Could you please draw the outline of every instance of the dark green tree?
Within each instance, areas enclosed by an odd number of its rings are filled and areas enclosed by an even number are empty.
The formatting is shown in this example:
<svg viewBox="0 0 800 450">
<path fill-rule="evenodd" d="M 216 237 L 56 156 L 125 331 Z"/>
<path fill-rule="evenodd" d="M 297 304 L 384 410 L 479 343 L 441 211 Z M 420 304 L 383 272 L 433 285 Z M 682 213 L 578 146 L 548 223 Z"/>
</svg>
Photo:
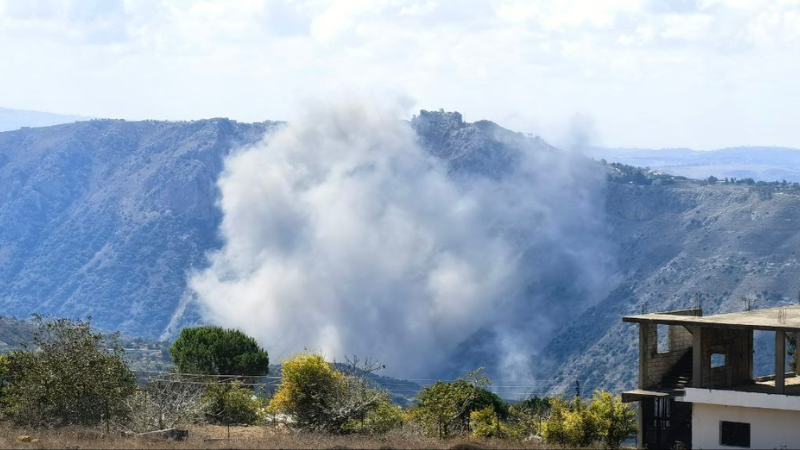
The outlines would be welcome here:
<svg viewBox="0 0 800 450">
<path fill-rule="evenodd" d="M 237 330 L 231 329 L 225 329 L 215 326 L 185 327 L 170 348 L 171 355 L 180 372 L 211 375 L 244 375 L 259 376 L 267 374 L 269 361 L 267 352 L 259 346 L 255 339 Z"/>
<path fill-rule="evenodd" d="M 536 416 L 545 416 L 549 412 L 551 404 L 550 398 L 546 397 L 540 397 L 535 395 L 514 404 L 514 408 L 520 411 L 524 411 Z"/>
<path fill-rule="evenodd" d="M 117 341 L 116 334 L 107 337 L 93 331 L 89 321 L 62 319 L 53 320 L 35 316 L 34 321 L 37 326 L 32 349 L 12 352 L 4 357 L 0 376 L 4 381 L 4 394 L 2 399 L 4 408 L 17 423 L 28 425 L 43 425 L 52 426 L 75 425 L 91 426 L 105 423 L 107 430 L 113 421 L 125 420 L 128 412 L 125 402 L 136 390 L 136 380 L 123 359 L 123 352 Z"/>
</svg>

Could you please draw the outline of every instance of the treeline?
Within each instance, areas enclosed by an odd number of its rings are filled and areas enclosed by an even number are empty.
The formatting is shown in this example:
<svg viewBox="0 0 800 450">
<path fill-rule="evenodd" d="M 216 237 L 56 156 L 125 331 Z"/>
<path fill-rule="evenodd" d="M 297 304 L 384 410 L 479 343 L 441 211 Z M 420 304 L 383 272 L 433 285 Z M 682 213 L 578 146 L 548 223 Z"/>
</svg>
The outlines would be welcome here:
<svg viewBox="0 0 800 450">
<path fill-rule="evenodd" d="M 534 440 L 574 447 L 600 443 L 608 448 L 616 448 L 636 431 L 634 412 L 609 392 L 596 392 L 591 399 L 573 399 L 533 397 L 510 405 L 490 390 L 491 382 L 480 369 L 454 381 L 440 381 L 424 387 L 407 409 L 393 404 L 387 392 L 375 385 L 369 375 L 384 366 L 373 362 L 350 358 L 346 364 L 330 364 L 319 354 L 303 352 L 283 361 L 276 389 L 268 389 L 269 356 L 254 339 L 240 332 L 212 326 L 185 328 L 169 349 L 176 367 L 171 372 L 153 375 L 140 383 L 126 363 L 123 349 L 116 343 L 117 335 L 105 336 L 92 330 L 90 321 L 34 318 L 37 328 L 31 347 L 0 355 L 0 416 L 20 426 L 58 427 L 73 425 L 138 432 L 170 428 L 180 424 L 274 425 L 282 424 L 301 430 L 339 434 L 357 433 L 375 435 L 391 432 L 418 433 L 440 438 L 469 435 L 479 438 Z"/>
</svg>

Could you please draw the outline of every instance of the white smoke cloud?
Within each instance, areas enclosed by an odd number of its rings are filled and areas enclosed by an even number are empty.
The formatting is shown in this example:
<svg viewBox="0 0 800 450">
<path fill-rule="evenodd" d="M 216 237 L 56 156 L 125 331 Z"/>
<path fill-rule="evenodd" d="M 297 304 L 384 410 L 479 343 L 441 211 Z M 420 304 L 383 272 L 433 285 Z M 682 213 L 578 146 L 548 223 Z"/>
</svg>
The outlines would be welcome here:
<svg viewBox="0 0 800 450">
<path fill-rule="evenodd" d="M 278 359 L 305 348 L 321 350 L 331 359 L 354 353 L 386 362 L 390 373 L 405 376 L 432 374 L 449 362 L 458 346 L 483 332 L 493 336 L 479 345 L 497 351 L 499 370 L 526 370 L 542 336 L 556 326 L 563 307 L 585 307 L 609 291 L 609 263 L 602 233 L 601 177 L 584 163 L 560 152 L 522 150 L 523 156 L 515 170 L 500 178 L 467 173 L 450 174 L 447 163 L 422 150 L 412 126 L 397 119 L 393 111 L 369 105 L 348 102 L 315 106 L 258 144 L 230 156 L 220 179 L 223 247 L 210 255 L 211 267 L 193 275 L 190 281 L 210 321 L 249 332 Z M 582 295 L 552 305 L 547 293 L 554 278 Z"/>
</svg>

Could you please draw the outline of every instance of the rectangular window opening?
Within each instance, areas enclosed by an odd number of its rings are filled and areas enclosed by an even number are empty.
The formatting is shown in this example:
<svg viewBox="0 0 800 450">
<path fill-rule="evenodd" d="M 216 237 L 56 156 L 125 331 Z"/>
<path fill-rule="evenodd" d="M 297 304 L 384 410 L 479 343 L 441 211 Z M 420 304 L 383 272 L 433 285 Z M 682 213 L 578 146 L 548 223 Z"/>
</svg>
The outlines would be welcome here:
<svg viewBox="0 0 800 450">
<path fill-rule="evenodd" d="M 720 445 L 727 446 L 732 446 L 750 448 L 750 436 L 751 428 L 749 423 L 732 422 L 722 421 L 720 424 Z"/>
<path fill-rule="evenodd" d="M 726 355 L 723 353 L 712 353 L 711 358 L 711 368 L 717 368 L 724 367 L 726 364 Z"/>
<path fill-rule="evenodd" d="M 667 353 L 670 351 L 669 338 L 669 325 L 658 324 L 656 329 L 657 337 L 657 353 L 661 354 L 663 353 Z"/>
</svg>

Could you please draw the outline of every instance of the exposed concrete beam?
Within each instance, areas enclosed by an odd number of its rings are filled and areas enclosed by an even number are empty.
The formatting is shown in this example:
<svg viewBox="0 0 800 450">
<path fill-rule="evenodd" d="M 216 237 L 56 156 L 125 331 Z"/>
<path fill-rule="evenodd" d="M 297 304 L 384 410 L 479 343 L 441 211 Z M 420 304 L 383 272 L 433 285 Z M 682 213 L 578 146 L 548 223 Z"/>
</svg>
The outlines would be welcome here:
<svg viewBox="0 0 800 450">
<path fill-rule="evenodd" d="M 783 394 L 785 393 L 785 364 L 786 350 L 785 346 L 786 340 L 786 336 L 784 331 L 778 329 L 775 333 L 775 389 L 776 393 Z"/>
</svg>

